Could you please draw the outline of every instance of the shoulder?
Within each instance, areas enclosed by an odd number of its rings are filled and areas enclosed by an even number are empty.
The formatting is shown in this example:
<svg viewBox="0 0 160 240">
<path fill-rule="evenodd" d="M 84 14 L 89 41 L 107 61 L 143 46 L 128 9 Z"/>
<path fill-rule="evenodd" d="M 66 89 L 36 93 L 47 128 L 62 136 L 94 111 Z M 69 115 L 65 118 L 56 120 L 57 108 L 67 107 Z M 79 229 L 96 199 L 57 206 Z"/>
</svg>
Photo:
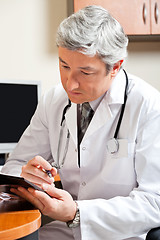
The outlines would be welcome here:
<svg viewBox="0 0 160 240">
<path fill-rule="evenodd" d="M 53 87 L 49 90 L 43 95 L 41 100 L 48 103 L 52 103 L 53 104 L 58 102 L 61 101 L 68 99 L 67 95 L 61 84 L 59 84 Z"/>
<path fill-rule="evenodd" d="M 46 121 L 52 117 L 56 115 L 57 116 L 61 113 L 63 109 L 68 103 L 68 97 L 66 93 L 61 84 L 57 84 L 59 85 L 55 86 L 48 91 L 42 96 L 37 108 L 36 112 L 36 116 L 38 113 L 38 116 L 42 119 L 46 119 Z"/>
<path fill-rule="evenodd" d="M 153 98 L 153 93 L 157 96 L 155 97 L 160 97 L 160 92 L 155 88 L 144 80 L 134 75 L 130 74 L 128 74 L 129 84 L 129 91 L 133 89 L 133 93 L 134 91 L 138 93 L 142 96 L 147 97 L 147 98 L 152 96 Z"/>
<path fill-rule="evenodd" d="M 128 74 L 129 83 L 128 94 L 128 98 L 131 98 L 134 104 L 140 105 L 139 104 L 143 105 L 148 108 L 148 110 L 152 108 L 153 109 L 151 110 L 156 109 L 160 111 L 160 103 L 159 105 L 160 99 L 160 92 L 148 83 L 142 79 L 138 77 L 131 74 Z"/>
<path fill-rule="evenodd" d="M 39 105 L 43 108 L 44 108 L 48 111 L 52 111 L 58 109 L 62 107 L 63 108 L 68 102 L 68 97 L 66 93 L 61 84 L 59 84 L 53 87 L 43 95 L 40 101 Z"/>
</svg>

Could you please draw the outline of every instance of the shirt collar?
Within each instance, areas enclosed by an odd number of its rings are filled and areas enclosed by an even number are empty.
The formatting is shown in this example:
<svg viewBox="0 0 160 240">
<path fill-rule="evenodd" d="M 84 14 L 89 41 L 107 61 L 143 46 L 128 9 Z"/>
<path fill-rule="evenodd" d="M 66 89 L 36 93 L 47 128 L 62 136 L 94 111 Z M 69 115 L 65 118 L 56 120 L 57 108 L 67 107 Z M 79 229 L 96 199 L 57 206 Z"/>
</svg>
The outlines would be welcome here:
<svg viewBox="0 0 160 240">
<path fill-rule="evenodd" d="M 95 112 L 98 106 L 106 93 L 104 94 L 97 99 L 93 101 L 89 102 L 89 103 L 91 107 L 94 111 Z"/>
</svg>

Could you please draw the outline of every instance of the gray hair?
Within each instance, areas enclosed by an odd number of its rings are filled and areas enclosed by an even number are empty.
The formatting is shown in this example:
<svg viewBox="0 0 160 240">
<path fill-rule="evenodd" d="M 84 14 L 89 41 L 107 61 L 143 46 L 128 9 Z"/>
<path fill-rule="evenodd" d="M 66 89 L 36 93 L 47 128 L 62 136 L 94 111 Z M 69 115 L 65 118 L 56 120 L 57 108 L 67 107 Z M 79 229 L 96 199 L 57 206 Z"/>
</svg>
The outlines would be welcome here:
<svg viewBox="0 0 160 240">
<path fill-rule="evenodd" d="M 127 51 L 128 39 L 124 32 L 122 27 L 118 21 L 111 16 L 109 12 L 105 9 L 99 6 L 93 6 L 88 6 L 84 8 L 73 14 L 64 20 L 62 22 L 59 27 L 57 32 L 56 43 L 58 47 L 63 47 L 75 51 L 79 51 L 86 55 L 93 56 L 97 54 L 100 58 L 107 66 L 107 70 L 111 70 L 115 64 L 119 61 L 123 59 L 127 56 Z"/>
</svg>

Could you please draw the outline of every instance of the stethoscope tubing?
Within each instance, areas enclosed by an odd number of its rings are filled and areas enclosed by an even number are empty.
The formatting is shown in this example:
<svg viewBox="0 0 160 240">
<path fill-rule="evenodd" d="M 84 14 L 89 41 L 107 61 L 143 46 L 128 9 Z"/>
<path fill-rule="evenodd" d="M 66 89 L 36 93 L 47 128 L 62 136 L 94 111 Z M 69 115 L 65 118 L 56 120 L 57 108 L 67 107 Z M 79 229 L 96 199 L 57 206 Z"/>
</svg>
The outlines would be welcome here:
<svg viewBox="0 0 160 240">
<path fill-rule="evenodd" d="M 115 139 L 117 139 L 118 135 L 122 120 L 124 113 L 125 108 L 127 100 L 127 96 L 128 82 L 128 76 L 125 70 L 123 69 L 124 72 L 126 77 L 125 94 L 124 92 L 124 103 L 122 105 L 120 116 L 118 121 L 114 136 Z"/>
<path fill-rule="evenodd" d="M 107 143 L 107 149 L 110 154 L 114 154 L 118 152 L 119 148 L 119 144 L 118 137 L 119 130 L 122 122 L 123 117 L 126 104 L 127 100 L 127 96 L 128 84 L 128 76 L 125 70 L 123 69 L 126 79 L 125 91 L 124 96 L 124 104 L 123 102 L 120 114 L 117 125 L 113 138 L 109 139 Z"/>
</svg>

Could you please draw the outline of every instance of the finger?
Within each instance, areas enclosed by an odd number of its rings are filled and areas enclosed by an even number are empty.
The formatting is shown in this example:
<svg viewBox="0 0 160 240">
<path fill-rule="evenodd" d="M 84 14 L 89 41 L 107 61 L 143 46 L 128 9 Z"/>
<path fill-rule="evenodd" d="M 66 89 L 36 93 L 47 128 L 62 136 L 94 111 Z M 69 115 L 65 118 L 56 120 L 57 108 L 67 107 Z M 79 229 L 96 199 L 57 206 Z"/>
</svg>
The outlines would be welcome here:
<svg viewBox="0 0 160 240">
<path fill-rule="evenodd" d="M 45 181 L 46 183 L 50 183 L 54 182 L 54 178 L 50 178 L 46 173 L 43 167 L 45 165 L 41 163 L 45 163 L 46 165 L 46 169 L 50 169 L 54 175 L 56 171 L 56 169 L 54 172 L 53 168 L 46 160 L 39 156 L 36 156 L 36 157 L 29 161 L 28 164 L 22 167 L 22 171 L 21 176 L 32 182 L 40 184 Z"/>
<path fill-rule="evenodd" d="M 53 160 L 50 160 L 48 161 L 52 167 L 51 171 L 52 171 L 53 176 L 57 175 L 57 169 L 53 166 L 54 164 Z"/>
<path fill-rule="evenodd" d="M 64 195 L 64 190 L 56 188 L 54 185 L 51 185 L 43 183 L 42 185 L 42 189 L 46 192 L 52 197 L 59 199 L 62 199 Z"/>
<path fill-rule="evenodd" d="M 22 193 L 17 190 L 19 189 L 14 188 L 10 188 L 10 191 L 15 194 L 27 200 Z"/>
<path fill-rule="evenodd" d="M 56 176 L 57 174 L 57 169 L 53 167 L 52 168 L 50 171 L 52 175 L 52 176 Z"/>
<path fill-rule="evenodd" d="M 40 156 L 37 156 L 35 157 L 28 162 L 27 165 L 23 166 L 22 169 L 22 175 L 24 171 L 25 172 L 31 173 L 34 170 L 32 169 L 36 169 L 43 170 L 41 169 L 50 170 L 50 172 L 53 167 L 44 159 Z"/>
<path fill-rule="evenodd" d="M 44 208 L 40 210 L 45 214 L 45 212 L 42 210 L 45 210 L 50 209 L 54 207 L 54 200 L 58 201 L 56 200 L 58 199 L 54 199 L 49 196 L 49 195 L 44 192 L 43 192 L 36 190 L 32 189 L 34 188 L 29 188 L 28 190 L 33 196 L 34 194 L 34 197 L 42 203 L 44 207 Z M 46 213 L 48 216 L 48 212 L 46 212 Z"/>
<path fill-rule="evenodd" d="M 41 166 L 43 168 L 47 170 L 51 170 L 52 167 L 51 164 L 42 157 L 41 156 L 37 156 L 35 157 L 31 160 L 30 160 L 32 165 L 38 167 L 36 166 Z"/>
<path fill-rule="evenodd" d="M 32 191 L 28 191 L 28 190 L 22 187 L 18 187 L 18 189 L 12 188 L 11 187 L 10 191 L 16 194 L 30 202 L 41 211 L 43 211 L 43 210 L 45 206 L 39 199 L 35 197 L 35 193 L 33 193 L 37 190 L 32 189 Z"/>
<path fill-rule="evenodd" d="M 32 171 L 28 172 L 22 172 L 24 173 L 20 175 L 24 176 L 22 177 L 37 185 L 38 184 L 40 185 L 45 182 L 51 184 L 54 182 L 54 178 L 52 176 L 51 178 L 43 171 L 34 167 L 34 169 Z"/>
</svg>

